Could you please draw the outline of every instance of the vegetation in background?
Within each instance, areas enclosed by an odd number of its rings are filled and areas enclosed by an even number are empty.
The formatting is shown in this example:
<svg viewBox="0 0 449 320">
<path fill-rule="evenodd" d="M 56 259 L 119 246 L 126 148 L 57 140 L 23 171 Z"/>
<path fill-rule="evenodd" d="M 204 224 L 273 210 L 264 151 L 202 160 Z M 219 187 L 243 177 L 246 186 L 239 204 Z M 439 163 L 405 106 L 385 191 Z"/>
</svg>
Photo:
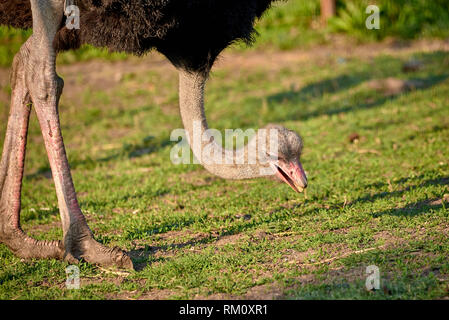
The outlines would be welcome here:
<svg viewBox="0 0 449 320">
<path fill-rule="evenodd" d="M 343 33 L 362 41 L 380 40 L 388 36 L 403 38 L 407 39 L 421 37 L 449 37 L 449 2 L 445 0 L 435 0 L 431 1 L 421 0 L 379 0 L 375 1 L 361 0 L 337 1 L 338 16 L 330 20 L 328 28 L 320 25 L 320 0 L 291 0 L 287 2 L 279 2 L 256 24 L 259 35 L 254 46 L 250 48 L 241 43 L 233 47 L 239 50 L 253 50 L 264 48 L 287 50 L 292 48 L 305 47 L 330 41 L 332 33 Z M 0 66 L 9 66 L 13 56 L 18 50 L 20 46 L 30 34 L 30 31 L 22 31 L 0 27 Z M 58 57 L 60 63 L 70 63 L 76 61 L 83 61 L 98 58 L 110 60 L 126 59 L 127 55 L 120 53 L 109 54 L 106 50 L 97 49 L 90 46 L 85 46 L 79 50 L 62 54 Z M 381 12 L 381 30 L 367 30 L 365 26 L 366 15 L 365 10 L 367 5 L 375 3 L 380 6 Z"/>
<path fill-rule="evenodd" d="M 13 58 L 27 38 L 31 35 L 32 31 L 30 30 L 20 30 L 3 26 L 0 26 L 0 66 L 6 67 L 10 66 Z M 87 45 L 77 50 L 73 50 L 63 53 L 58 56 L 58 63 L 63 63 L 63 64 L 94 59 L 102 59 L 111 61 L 124 59 L 128 56 L 123 53 L 111 53 L 104 49 L 99 49 Z"/>
<path fill-rule="evenodd" d="M 27 39 L 31 32 L 28 31 L 9 28 L 4 26 L 0 26 L 0 67 L 8 67 L 11 65 L 13 57 L 20 48 L 23 43 Z"/>
<path fill-rule="evenodd" d="M 386 37 L 395 37 L 405 39 L 411 39 L 421 37 L 436 37 L 443 38 L 449 36 L 449 2 L 446 0 L 380 0 L 375 1 L 365 0 L 357 0 L 341 1 L 337 1 L 337 16 L 329 21 L 329 30 L 335 32 L 339 32 L 356 37 L 360 40 L 380 40 Z M 365 26 L 365 22 L 367 15 L 365 11 L 367 6 L 373 4 L 378 6 L 380 10 L 380 30 L 368 30 Z"/>
<path fill-rule="evenodd" d="M 279 2 L 274 5 L 272 9 L 267 12 L 257 24 L 256 28 L 259 34 L 253 49 L 257 49 L 261 47 L 268 47 L 274 49 L 279 49 L 286 50 L 294 48 L 308 46 L 314 44 L 321 43 L 326 41 L 326 30 L 320 28 L 319 22 L 320 18 L 320 0 L 307 1 L 297 0 L 291 0 L 287 2 Z"/>
</svg>

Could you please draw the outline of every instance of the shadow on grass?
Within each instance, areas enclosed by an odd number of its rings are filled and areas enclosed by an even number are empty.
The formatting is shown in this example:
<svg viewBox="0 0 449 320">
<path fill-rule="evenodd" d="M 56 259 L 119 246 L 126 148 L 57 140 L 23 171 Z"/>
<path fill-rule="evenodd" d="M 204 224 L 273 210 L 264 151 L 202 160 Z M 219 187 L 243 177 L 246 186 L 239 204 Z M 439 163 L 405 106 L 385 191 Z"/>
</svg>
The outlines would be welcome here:
<svg viewBox="0 0 449 320">
<path fill-rule="evenodd" d="M 431 174 L 438 174 L 438 171 L 437 171 L 431 170 L 433 171 L 428 171 L 427 173 L 418 175 L 419 176 L 407 177 L 402 178 L 392 181 L 392 183 L 400 185 L 409 181 L 420 181 L 422 180 Z M 449 176 L 443 177 L 445 176 L 427 180 L 419 185 L 418 186 L 442 185 L 449 185 Z M 369 184 L 365 185 L 365 188 L 372 188 L 370 187 L 380 188 L 387 187 L 389 183 L 381 182 L 376 182 Z"/>
<path fill-rule="evenodd" d="M 59 209 L 57 208 L 50 208 L 48 209 L 33 209 L 33 211 L 27 210 L 25 213 L 22 209 L 20 218 L 22 222 L 37 221 L 42 221 L 48 218 L 56 216 L 59 216 Z"/>
<path fill-rule="evenodd" d="M 219 239 L 211 236 L 199 239 L 195 239 L 187 241 L 188 242 L 170 244 L 166 245 L 158 246 L 151 246 L 145 245 L 145 248 L 135 249 L 128 252 L 133 262 L 133 266 L 135 271 L 141 271 L 153 263 L 158 262 L 162 260 L 166 260 L 166 258 L 159 258 L 155 259 L 153 258 L 156 253 L 161 251 L 164 252 L 170 251 L 176 249 L 182 249 L 189 246 L 194 246 L 202 244 L 206 244 Z"/>
<path fill-rule="evenodd" d="M 443 200 L 435 198 L 433 199 L 424 200 L 409 204 L 401 208 L 396 208 L 378 212 L 372 213 L 373 217 L 377 217 L 385 215 L 400 216 L 404 216 L 411 217 L 428 213 L 431 209 L 436 210 L 443 208 Z"/>
<path fill-rule="evenodd" d="M 241 221 L 229 227 L 214 234 L 210 234 L 184 242 L 158 246 L 153 246 L 147 245 L 143 248 L 132 250 L 129 253 L 133 261 L 135 270 L 140 271 L 158 260 L 153 259 L 154 255 L 160 251 L 165 252 L 174 249 L 181 249 L 190 246 L 195 246 L 203 244 L 212 244 L 218 241 L 233 235 L 241 234 L 246 231 L 251 230 L 257 230 L 258 227 L 268 223 L 287 219 L 291 217 L 291 210 L 299 207 L 303 204 L 299 203 L 286 207 L 282 205 L 264 215 L 259 219 L 252 218 L 250 222 L 243 217 Z M 169 231 L 180 230 L 191 225 L 201 218 L 192 218 L 182 222 L 166 223 L 162 226 L 155 228 L 146 228 L 132 232 L 128 232 L 126 236 L 127 240 L 143 239 L 149 235 L 165 233 Z M 308 210 L 303 214 L 312 214 L 316 210 Z M 258 240 L 268 235 L 263 233 L 262 237 L 255 235 Z"/>
<path fill-rule="evenodd" d="M 395 100 L 404 93 L 412 91 L 408 89 L 396 94 L 389 95 L 379 94 L 378 99 L 372 99 L 365 96 L 364 102 L 343 106 L 341 101 L 338 100 L 325 107 L 315 108 L 311 110 L 307 110 L 304 106 L 309 104 L 312 100 L 320 97 L 325 93 L 336 93 L 339 91 L 348 89 L 371 79 L 371 73 L 358 73 L 360 74 L 345 75 L 330 79 L 327 79 L 307 86 L 298 91 L 292 90 L 278 93 L 267 98 L 268 104 L 273 110 L 283 105 L 288 108 L 287 113 L 280 113 L 282 117 L 272 117 L 268 116 L 266 120 L 270 122 L 281 122 L 287 120 L 293 121 L 298 120 L 303 121 L 325 115 L 331 116 L 337 114 L 354 112 L 354 111 L 374 108 L 382 105 L 388 101 Z M 405 81 L 420 83 L 420 86 L 413 89 L 413 91 L 425 90 L 438 84 L 449 78 L 449 74 L 444 74 L 440 75 L 433 75 L 423 78 L 410 78 Z M 277 115 L 273 111 L 272 114 Z"/>
<path fill-rule="evenodd" d="M 401 216 L 413 216 L 425 214 L 432 209 L 439 209 L 443 207 L 443 199 L 433 198 L 435 199 L 427 199 L 412 203 L 400 208 L 395 208 L 373 213 L 373 217 L 377 217 L 388 214 L 388 215 Z M 359 203 L 373 202 L 380 199 L 398 197 L 407 192 L 420 188 L 439 185 L 444 186 L 449 185 L 449 176 L 441 177 L 427 180 L 419 184 L 413 185 L 399 190 L 388 192 L 382 192 L 372 195 L 368 195 L 357 199 L 349 203 L 349 205 L 353 205 Z M 424 176 L 422 175 L 414 178 L 406 177 L 408 178 L 402 178 L 394 182 L 397 184 L 402 184 L 412 179 L 415 180 L 421 180 Z M 369 186 L 382 187 L 386 187 L 387 184 L 378 182 Z"/>
<path fill-rule="evenodd" d="M 105 157 L 101 157 L 93 160 L 90 156 L 83 159 L 73 159 L 69 161 L 71 169 L 75 169 L 80 167 L 86 169 L 93 169 L 102 164 L 103 163 L 107 163 L 111 161 L 129 158 L 127 159 L 137 158 L 157 152 L 165 147 L 176 143 L 166 139 L 158 139 L 153 136 L 148 136 L 142 140 L 142 142 L 138 144 L 125 144 L 121 149 L 114 153 Z M 40 168 L 36 172 L 25 175 L 25 179 L 30 180 L 41 178 L 52 179 L 52 174 L 49 164 Z"/>
<path fill-rule="evenodd" d="M 349 204 L 354 204 L 360 202 L 372 202 L 383 198 L 400 196 L 406 192 L 419 188 L 438 185 L 449 185 L 449 176 L 445 176 L 447 177 L 443 177 L 427 180 L 417 185 L 409 186 L 400 190 L 389 192 L 381 192 L 373 195 L 369 195 L 356 199 Z M 412 178 L 402 178 L 395 183 L 399 184 L 403 183 L 407 181 Z M 388 185 L 380 183 L 376 185 L 380 187 Z M 417 177 L 416 180 L 421 178 Z"/>
<path fill-rule="evenodd" d="M 324 79 L 308 85 L 300 89 L 292 89 L 271 95 L 266 98 L 270 110 L 269 115 L 264 118 L 264 121 L 273 122 L 281 122 L 287 120 L 299 120 L 303 121 L 308 119 L 325 115 L 331 115 L 352 112 L 357 110 L 370 109 L 381 105 L 388 101 L 396 99 L 404 93 L 411 91 L 425 90 L 438 84 L 449 78 L 449 74 L 445 72 L 441 69 L 429 71 L 430 75 L 423 77 L 417 77 L 412 75 L 406 79 L 403 78 L 404 72 L 400 70 L 403 64 L 403 60 L 399 58 L 387 57 L 382 57 L 373 63 L 364 63 L 363 70 L 353 71 L 348 71 L 344 74 L 331 78 Z M 377 98 L 371 94 L 368 96 L 363 96 L 355 100 L 358 102 L 348 105 L 345 101 L 337 100 L 333 100 L 325 105 L 320 105 L 313 107 L 312 101 L 319 101 L 326 94 L 336 94 L 340 92 L 347 91 L 365 82 L 376 79 L 385 79 L 390 77 L 397 78 L 417 85 L 405 86 L 402 91 L 391 94 L 379 92 Z M 442 63 L 447 56 L 446 52 L 438 51 L 428 53 L 418 53 L 420 61 L 425 65 L 431 66 L 440 60 Z"/>
<path fill-rule="evenodd" d="M 106 162 L 117 159 L 124 156 L 131 159 L 136 158 L 156 152 L 174 143 L 168 139 L 158 139 L 153 136 L 149 136 L 144 138 L 140 144 L 132 144 L 134 145 L 128 144 L 124 145 L 121 150 L 107 157 L 97 159 L 97 161 L 102 162 Z"/>
</svg>

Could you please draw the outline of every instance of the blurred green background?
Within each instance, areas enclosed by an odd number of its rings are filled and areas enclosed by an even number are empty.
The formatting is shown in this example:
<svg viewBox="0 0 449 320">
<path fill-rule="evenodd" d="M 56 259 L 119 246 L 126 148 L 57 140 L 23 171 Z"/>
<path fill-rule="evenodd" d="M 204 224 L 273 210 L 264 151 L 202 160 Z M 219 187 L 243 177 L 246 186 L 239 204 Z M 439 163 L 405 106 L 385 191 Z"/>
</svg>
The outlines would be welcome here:
<svg viewBox="0 0 449 320">
<path fill-rule="evenodd" d="M 320 22 L 320 0 L 291 0 L 286 3 L 276 3 L 274 10 L 269 11 L 257 25 L 257 29 L 260 34 L 254 47 L 248 48 L 242 44 L 237 44 L 233 49 L 238 50 L 251 50 L 263 48 L 286 50 L 331 42 L 336 34 L 341 34 L 359 42 L 379 41 L 389 37 L 404 39 L 429 38 L 444 38 L 449 37 L 449 0 L 388 0 L 370 1 L 366 0 L 336 1 L 337 16 L 331 19 L 327 25 L 323 26 Z M 5 27 L 0 27 L 0 66 L 9 66 L 15 53 L 26 38 L 30 35 L 31 31 L 17 30 Z M 79 50 L 62 54 L 59 58 L 59 63 L 66 63 L 89 60 L 93 58 L 101 58 L 111 60 L 126 59 L 126 55 L 119 53 L 110 54 L 105 50 L 85 46 Z M 365 10 L 369 4 L 379 5 L 381 21 L 379 30 L 368 30 L 365 26 L 366 15 Z"/>
</svg>

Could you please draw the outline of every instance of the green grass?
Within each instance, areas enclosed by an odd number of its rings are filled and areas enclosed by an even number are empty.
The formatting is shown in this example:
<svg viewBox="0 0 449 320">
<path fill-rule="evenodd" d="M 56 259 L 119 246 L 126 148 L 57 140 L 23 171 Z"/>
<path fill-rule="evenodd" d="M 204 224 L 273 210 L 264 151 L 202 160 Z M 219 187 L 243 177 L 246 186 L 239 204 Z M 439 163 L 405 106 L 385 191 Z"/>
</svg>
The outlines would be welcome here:
<svg viewBox="0 0 449 320">
<path fill-rule="evenodd" d="M 65 262 L 51 261 L 24 262 L 14 256 L 4 245 L 0 245 L 0 299 L 36 299 L 177 298 L 246 296 L 263 285 L 280 297 L 291 299 L 430 299 L 448 297 L 449 261 L 448 229 L 449 203 L 442 200 L 449 191 L 449 115 L 449 56 L 446 52 L 416 53 L 348 57 L 344 60 L 313 57 L 270 68 L 270 63 L 215 70 L 207 89 L 207 111 L 211 126 L 217 128 L 258 128 L 270 122 L 281 123 L 302 133 L 306 145 L 302 161 L 311 182 L 306 195 L 296 195 L 285 186 L 268 180 L 226 181 L 213 177 L 198 165 L 174 165 L 168 160 L 173 143 L 168 140 L 171 130 L 181 127 L 177 106 L 177 79 L 175 70 L 163 67 L 150 70 L 130 64 L 117 79 L 105 73 L 95 80 L 89 66 L 59 69 L 67 84 L 60 106 L 63 132 L 81 205 L 92 229 L 100 241 L 110 246 L 117 245 L 132 252 L 138 270 L 127 275 L 118 275 L 84 263 L 80 264 L 82 289 L 77 291 L 65 289 Z M 39 239 L 58 239 L 62 235 L 53 183 L 48 177 L 49 168 L 37 120 L 32 116 L 22 203 L 22 223 L 26 232 Z M 414 90 L 389 96 L 370 88 L 369 81 L 389 77 L 421 81 L 422 86 Z M 368 292 L 365 288 L 365 268 L 374 264 L 380 268 L 382 291 Z M 422 60 L 423 68 L 415 73 L 402 73 L 402 64 L 411 58 Z M 8 103 L 4 98 L 0 103 L 3 137 L 8 113 Z M 359 143 L 349 143 L 348 136 L 355 132 L 360 135 Z M 98 70 L 115 70 L 116 66 L 106 63 Z"/>
</svg>

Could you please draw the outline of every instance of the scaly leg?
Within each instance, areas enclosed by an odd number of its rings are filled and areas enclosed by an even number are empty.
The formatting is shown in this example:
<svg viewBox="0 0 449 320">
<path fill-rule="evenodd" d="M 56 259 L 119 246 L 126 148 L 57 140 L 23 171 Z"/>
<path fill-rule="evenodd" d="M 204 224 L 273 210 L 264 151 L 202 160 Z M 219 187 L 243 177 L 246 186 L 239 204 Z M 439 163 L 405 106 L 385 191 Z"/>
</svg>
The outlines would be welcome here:
<svg viewBox="0 0 449 320">
<path fill-rule="evenodd" d="M 56 54 L 52 45 L 54 37 L 62 20 L 64 0 L 30 0 L 33 14 L 33 34 L 29 41 L 29 53 L 24 64 L 24 81 L 34 106 L 41 128 L 55 184 L 63 230 L 63 241 L 62 246 L 64 250 L 63 257 L 67 260 L 74 262 L 81 258 L 91 263 L 107 266 L 114 265 L 119 267 L 132 268 L 132 261 L 126 253 L 118 248 L 108 248 L 95 241 L 93 236 L 80 209 L 77 199 L 66 154 L 59 122 L 58 105 L 63 86 L 63 80 L 57 76 L 55 68 Z M 8 185 L 4 184 L 3 193 L 8 194 L 14 190 L 16 215 L 18 218 L 20 207 L 20 191 L 24 165 L 21 165 L 22 175 L 13 174 L 14 181 Z M 21 141 L 20 136 L 15 140 L 7 135 L 7 144 L 11 141 L 12 148 Z M 11 171 L 12 162 L 1 160 L 0 169 L 4 167 Z M 9 180 L 9 170 L 5 180 L 0 174 L 0 182 Z M 7 149 L 4 153 L 4 157 L 12 158 Z M 10 204 L 5 200 L 1 205 L 6 207 Z M 17 157 L 24 156 L 24 152 L 18 152 Z M 61 243 L 52 245 L 61 248 Z"/>
<path fill-rule="evenodd" d="M 31 109 L 31 101 L 28 90 L 25 85 L 24 68 L 24 61 L 28 55 L 29 40 L 22 47 L 20 51 L 14 58 L 11 80 L 12 93 L 11 102 L 11 108 L 10 112 L 0 168 L 0 242 L 4 243 L 18 256 L 24 258 L 55 258 L 62 259 L 64 255 L 64 248 L 62 242 L 58 241 L 38 241 L 27 236 L 21 229 L 20 224 L 21 192 L 29 118 Z"/>
</svg>

